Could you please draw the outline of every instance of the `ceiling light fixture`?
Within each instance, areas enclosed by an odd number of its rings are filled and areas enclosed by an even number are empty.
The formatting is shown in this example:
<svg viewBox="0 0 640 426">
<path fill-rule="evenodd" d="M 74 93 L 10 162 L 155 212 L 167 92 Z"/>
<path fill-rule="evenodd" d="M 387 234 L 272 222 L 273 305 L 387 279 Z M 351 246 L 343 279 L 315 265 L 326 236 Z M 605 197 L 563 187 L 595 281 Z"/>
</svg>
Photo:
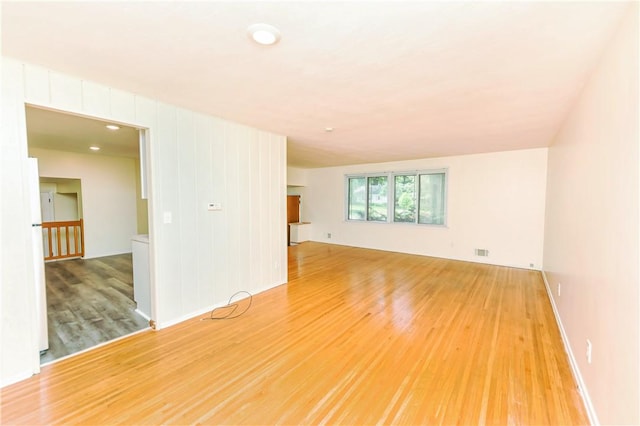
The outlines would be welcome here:
<svg viewBox="0 0 640 426">
<path fill-rule="evenodd" d="M 90 146 L 89 149 L 93 151 L 99 151 L 101 148 L 97 146 Z"/>
<path fill-rule="evenodd" d="M 325 132 L 333 132 L 334 128 L 332 127 L 326 127 L 325 130 Z"/>
<path fill-rule="evenodd" d="M 108 124 L 110 125 L 106 125 L 105 127 L 110 130 L 119 130 L 120 128 L 119 126 L 112 124 Z"/>
<path fill-rule="evenodd" d="M 254 24 L 248 27 L 247 31 L 251 39 L 258 43 L 262 45 L 272 45 L 278 42 L 280 38 L 280 33 L 278 29 L 271 25 L 262 23 L 257 23 L 259 24 Z"/>
</svg>

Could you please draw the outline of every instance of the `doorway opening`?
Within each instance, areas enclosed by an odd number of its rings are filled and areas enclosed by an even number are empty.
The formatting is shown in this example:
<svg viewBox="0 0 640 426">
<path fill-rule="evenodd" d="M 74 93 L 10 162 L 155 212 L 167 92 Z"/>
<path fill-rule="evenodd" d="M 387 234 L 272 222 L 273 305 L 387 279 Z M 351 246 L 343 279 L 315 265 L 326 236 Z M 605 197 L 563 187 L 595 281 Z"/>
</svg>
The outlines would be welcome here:
<svg viewBox="0 0 640 426">
<path fill-rule="evenodd" d="M 41 210 L 43 230 L 47 229 L 46 223 L 60 224 L 78 220 L 83 223 L 82 254 L 74 256 L 73 250 L 59 244 L 63 255 L 45 263 L 44 291 L 46 296 L 48 339 L 49 349 L 41 354 L 41 365 L 148 327 L 150 312 L 145 315 L 138 312 L 134 292 L 136 285 L 133 278 L 132 239 L 140 234 L 148 235 L 149 215 L 146 196 L 145 161 L 146 149 L 140 149 L 146 130 L 118 123 L 115 130 L 105 127 L 115 123 L 26 105 L 27 136 L 29 156 L 38 159 L 40 202 L 48 202 Z M 62 239 L 74 233 L 67 230 L 49 239 Z M 44 235 L 43 242 L 45 254 L 49 243 Z M 146 291 L 151 292 L 147 282 Z"/>
<path fill-rule="evenodd" d="M 307 212 L 304 208 L 305 202 L 305 187 L 301 186 L 293 186 L 289 185 L 287 188 L 287 208 L 288 246 L 297 245 L 309 240 L 311 237 L 311 223 L 308 221 Z"/>
</svg>

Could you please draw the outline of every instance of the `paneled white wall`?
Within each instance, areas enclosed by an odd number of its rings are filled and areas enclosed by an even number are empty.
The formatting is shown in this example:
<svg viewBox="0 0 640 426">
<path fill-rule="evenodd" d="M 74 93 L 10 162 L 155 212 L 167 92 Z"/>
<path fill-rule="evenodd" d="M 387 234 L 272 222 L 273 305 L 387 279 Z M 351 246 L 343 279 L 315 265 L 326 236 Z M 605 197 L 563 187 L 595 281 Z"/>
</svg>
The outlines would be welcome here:
<svg viewBox="0 0 640 426">
<path fill-rule="evenodd" d="M 29 155 L 38 159 L 40 175 L 49 177 L 80 178 L 82 191 L 85 246 L 85 258 L 93 258 L 131 252 L 131 236 L 137 233 L 135 160 L 131 158 L 86 154 L 31 148 Z"/>
<path fill-rule="evenodd" d="M 307 170 L 308 185 L 306 189 L 305 220 L 311 221 L 312 239 L 316 241 L 501 265 L 540 269 L 542 264 L 547 148 L 427 159 Z M 448 216 L 447 227 L 404 224 L 387 224 L 345 221 L 345 174 L 436 169 L 448 168 Z M 489 257 L 475 257 L 474 248 L 489 249 Z"/>
<path fill-rule="evenodd" d="M 1 58 L 0 68 L 2 88 L 1 96 L 2 108 L 0 112 L 0 235 L 0 321 L 0 383 L 4 385 L 28 377 L 39 370 L 39 360 L 36 323 L 34 275 L 31 239 L 31 222 L 29 212 L 27 152 L 25 120 L 22 86 L 22 68 Z"/>
<path fill-rule="evenodd" d="M 28 376 L 38 369 L 33 281 L 31 266 L 30 224 L 28 218 L 29 204 L 27 194 L 27 149 L 24 104 L 27 103 L 151 129 L 148 150 L 151 188 L 150 199 L 151 278 L 155 295 L 152 316 L 162 328 L 225 303 L 233 293 L 242 290 L 256 293 L 286 282 L 286 138 L 210 116 L 204 115 L 3 57 L 2 62 L 2 208 L 1 246 L 2 250 L 2 348 L 0 378 L 3 385 Z M 208 202 L 221 202 L 222 211 L 207 211 Z M 171 223 L 165 223 L 164 217 L 171 214 Z"/>
</svg>

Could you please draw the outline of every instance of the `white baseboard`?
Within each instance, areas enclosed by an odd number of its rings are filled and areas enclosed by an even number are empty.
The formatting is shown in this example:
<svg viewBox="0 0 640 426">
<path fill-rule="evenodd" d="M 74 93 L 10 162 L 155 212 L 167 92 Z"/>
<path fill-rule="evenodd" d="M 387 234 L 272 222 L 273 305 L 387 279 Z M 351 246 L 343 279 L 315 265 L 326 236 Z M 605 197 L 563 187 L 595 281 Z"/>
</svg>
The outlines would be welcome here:
<svg viewBox="0 0 640 426">
<path fill-rule="evenodd" d="M 508 267 L 512 268 L 529 270 L 542 271 L 541 267 L 537 266 L 529 266 L 525 264 L 518 264 L 506 262 L 499 262 L 492 258 L 485 258 L 476 256 L 472 257 L 451 256 L 451 255 L 427 253 L 413 250 L 401 250 L 385 248 L 380 247 L 356 245 L 333 241 L 329 241 L 325 239 L 316 240 L 310 239 L 309 241 L 327 244 L 344 246 L 349 247 L 361 248 L 371 250 L 383 251 L 393 253 L 400 253 L 442 259 L 453 260 L 479 264 Z"/>
<path fill-rule="evenodd" d="M 208 313 L 217 308 L 219 308 L 227 305 L 229 301 L 225 300 L 213 305 L 206 308 L 195 311 L 172 320 L 156 324 L 156 330 L 163 329 L 194 318 Z M 253 290 L 252 296 L 274 288 L 287 283 L 283 282 L 283 283 L 261 287 Z M 244 299 L 244 297 L 233 299 L 236 301 Z"/>
<path fill-rule="evenodd" d="M 195 311 L 177 318 L 164 322 L 156 324 L 156 330 L 161 330 L 191 319 L 202 315 L 218 307 L 226 305 L 226 301 L 225 303 L 221 303 L 202 309 Z"/>
<path fill-rule="evenodd" d="M 550 301 L 555 318 L 560 331 L 565 350 L 568 356 L 573 375 L 577 383 L 579 392 L 583 400 L 591 425 L 598 426 L 600 425 L 597 415 L 590 398 L 586 385 L 583 380 L 580 370 L 574 355 L 567 335 L 563 326 L 562 321 L 556 306 L 555 301 L 552 295 L 551 288 L 543 269 L 542 274 L 548 297 Z"/>
</svg>

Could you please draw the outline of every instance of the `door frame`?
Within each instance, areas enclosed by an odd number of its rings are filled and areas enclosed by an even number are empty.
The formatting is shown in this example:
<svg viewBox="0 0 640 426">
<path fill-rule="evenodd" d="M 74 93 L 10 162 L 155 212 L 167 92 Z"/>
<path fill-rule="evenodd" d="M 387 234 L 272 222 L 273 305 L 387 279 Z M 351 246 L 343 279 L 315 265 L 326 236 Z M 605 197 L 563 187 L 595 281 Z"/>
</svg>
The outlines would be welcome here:
<svg viewBox="0 0 640 426">
<path fill-rule="evenodd" d="M 116 124 L 137 128 L 141 136 L 139 139 L 141 182 L 146 182 L 146 190 L 140 191 L 147 196 L 148 203 L 147 214 L 149 238 L 149 268 L 150 290 L 151 318 L 148 323 L 152 329 L 155 329 L 157 314 L 158 301 L 156 282 L 156 260 L 154 221 L 154 198 L 153 181 L 152 176 L 151 147 L 153 145 L 152 134 L 152 127 L 148 125 L 143 125 L 124 121 L 108 116 L 94 115 L 75 111 L 56 108 L 34 102 L 27 102 L 25 101 L 22 108 L 23 114 L 21 122 L 24 134 L 25 151 L 28 158 L 28 141 L 26 137 L 27 132 L 26 111 L 26 107 L 32 107 L 102 121 L 107 121 Z M 40 372 L 39 351 L 37 339 L 34 342 L 34 351 L 39 355 L 34 359 L 37 359 L 37 365 L 33 367 L 36 374 Z M 144 135 L 144 144 L 141 143 L 142 135 Z M 144 156 L 144 167 L 142 166 L 143 162 L 143 154 Z"/>
</svg>

